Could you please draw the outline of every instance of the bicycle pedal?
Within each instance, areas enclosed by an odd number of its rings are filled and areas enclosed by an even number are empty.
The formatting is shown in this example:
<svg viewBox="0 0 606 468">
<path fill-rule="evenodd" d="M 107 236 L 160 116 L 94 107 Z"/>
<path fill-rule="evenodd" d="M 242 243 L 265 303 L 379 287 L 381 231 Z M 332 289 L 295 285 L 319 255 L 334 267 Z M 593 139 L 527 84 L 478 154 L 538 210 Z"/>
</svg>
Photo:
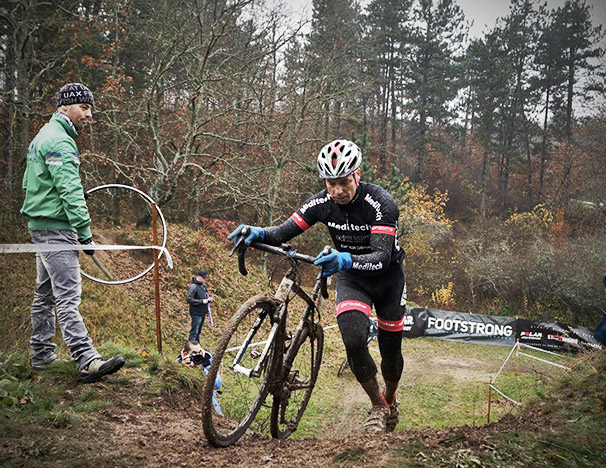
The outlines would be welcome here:
<svg viewBox="0 0 606 468">
<path fill-rule="evenodd" d="M 254 349 L 250 351 L 250 354 L 253 359 L 257 359 L 261 356 L 262 352 L 262 351 L 258 349 Z"/>
</svg>

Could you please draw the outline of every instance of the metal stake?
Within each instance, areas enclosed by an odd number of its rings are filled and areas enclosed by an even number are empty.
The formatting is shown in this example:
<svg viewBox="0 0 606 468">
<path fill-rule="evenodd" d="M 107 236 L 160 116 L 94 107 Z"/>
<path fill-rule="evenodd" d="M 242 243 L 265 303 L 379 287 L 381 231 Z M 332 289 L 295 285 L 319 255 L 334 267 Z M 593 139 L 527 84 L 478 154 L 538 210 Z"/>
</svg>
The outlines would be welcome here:
<svg viewBox="0 0 606 468">
<path fill-rule="evenodd" d="M 160 302 L 160 289 L 159 278 L 158 257 L 158 253 L 157 249 L 153 249 L 154 274 L 155 292 L 155 302 L 156 324 L 157 346 L 158 352 L 162 352 L 161 327 Z M 156 203 L 152 203 L 152 220 L 153 242 L 154 246 L 158 244 L 157 221 L 157 214 Z"/>
</svg>

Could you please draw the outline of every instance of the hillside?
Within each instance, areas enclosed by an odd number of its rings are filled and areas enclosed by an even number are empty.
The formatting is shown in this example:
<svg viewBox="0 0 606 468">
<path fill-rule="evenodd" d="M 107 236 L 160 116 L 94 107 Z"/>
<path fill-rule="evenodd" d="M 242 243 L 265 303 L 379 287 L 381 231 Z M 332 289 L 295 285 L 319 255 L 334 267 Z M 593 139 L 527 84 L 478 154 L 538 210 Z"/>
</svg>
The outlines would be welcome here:
<svg viewBox="0 0 606 468">
<path fill-rule="evenodd" d="M 477 466 L 500 467 L 525 466 L 565 466 L 594 467 L 606 465 L 606 401 L 603 390 L 606 383 L 606 352 L 575 357 L 572 372 L 551 371 L 539 364 L 520 361 L 519 374 L 510 369 L 502 375 L 504 388 L 525 404 L 518 412 L 502 398 L 494 403 L 492 424 L 486 425 L 486 384 L 502 363 L 508 349 L 428 340 L 409 340 L 404 343 L 405 367 L 400 394 L 402 419 L 395 434 L 369 437 L 360 432 L 367 401 L 350 373 L 335 376 L 344 354 L 336 329 L 326 330 L 326 351 L 317 387 L 301 427 L 291 440 L 277 442 L 262 433 L 248 432 L 234 448 L 220 450 L 209 448 L 201 431 L 197 398 L 203 377 L 172 362 L 190 326 L 183 297 L 192 272 L 203 265 L 210 273 L 210 289 L 215 298 L 215 331 L 206 324 L 203 333 L 204 344 L 211 348 L 226 320 L 241 301 L 255 291 L 268 290 L 264 277 L 251 260 L 249 278 L 236 273 L 235 259 L 227 259 L 224 226 L 210 226 L 199 232 L 171 225 L 168 246 L 176 265 L 174 271 L 161 266 L 163 354 L 156 352 L 152 274 L 126 286 L 104 286 L 85 280 L 82 312 L 97 345 L 104 354 L 122 352 L 128 360 L 124 370 L 100 383 L 87 386 L 79 385 L 75 366 L 69 362 L 35 374 L 28 366 L 27 341 L 29 332 L 28 313 L 35 272 L 33 259 L 25 255 L 6 256 L 0 266 L 3 327 L 0 331 L 0 378 L 15 404 L 0 407 L 0 466 L 20 467 L 57 466 L 73 467 L 138 466 L 366 466 Z M 142 240 L 148 234 L 131 229 L 120 240 Z M 332 325 L 332 302 L 327 303 L 322 324 Z M 126 263 L 137 265 L 135 258 Z"/>
</svg>

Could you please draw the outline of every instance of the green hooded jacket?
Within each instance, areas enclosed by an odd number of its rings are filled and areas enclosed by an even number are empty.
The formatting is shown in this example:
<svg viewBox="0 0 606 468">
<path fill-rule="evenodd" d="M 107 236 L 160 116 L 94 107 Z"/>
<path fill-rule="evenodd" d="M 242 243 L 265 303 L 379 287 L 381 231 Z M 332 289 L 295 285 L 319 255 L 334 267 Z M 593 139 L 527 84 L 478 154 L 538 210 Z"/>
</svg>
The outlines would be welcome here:
<svg viewBox="0 0 606 468">
<path fill-rule="evenodd" d="M 75 139 L 78 135 L 66 117 L 55 113 L 48 123 L 43 126 L 29 146 L 27 156 L 27 164 L 22 185 L 26 197 L 20 212 L 29 217 L 28 228 L 34 229 L 70 230 L 77 233 L 79 239 L 87 239 L 92 237 L 90 228 L 91 220 L 84 196 L 84 192 L 79 173 L 80 159 Z"/>
</svg>

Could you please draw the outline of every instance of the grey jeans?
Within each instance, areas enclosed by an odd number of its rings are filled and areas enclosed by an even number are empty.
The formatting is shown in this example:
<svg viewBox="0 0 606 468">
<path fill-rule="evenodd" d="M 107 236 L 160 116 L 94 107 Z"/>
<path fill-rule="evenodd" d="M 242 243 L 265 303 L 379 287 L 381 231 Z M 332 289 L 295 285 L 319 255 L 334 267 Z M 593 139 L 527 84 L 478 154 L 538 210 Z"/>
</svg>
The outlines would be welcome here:
<svg viewBox="0 0 606 468">
<path fill-rule="evenodd" d="M 79 369 L 86 367 L 91 360 L 101 357 L 93 345 L 78 308 L 81 301 L 81 286 L 80 267 L 78 259 L 79 251 L 59 251 L 55 252 L 40 252 L 36 254 L 37 272 L 36 289 L 31 310 L 32 334 L 29 347 L 33 350 L 32 366 L 42 365 L 53 361 L 57 357 L 55 353 L 56 345 L 51 342 L 55 333 L 55 309 L 64 341 Z M 29 231 L 34 244 L 77 244 L 77 236 L 74 232 L 63 230 L 54 230 L 38 229 Z"/>
</svg>

